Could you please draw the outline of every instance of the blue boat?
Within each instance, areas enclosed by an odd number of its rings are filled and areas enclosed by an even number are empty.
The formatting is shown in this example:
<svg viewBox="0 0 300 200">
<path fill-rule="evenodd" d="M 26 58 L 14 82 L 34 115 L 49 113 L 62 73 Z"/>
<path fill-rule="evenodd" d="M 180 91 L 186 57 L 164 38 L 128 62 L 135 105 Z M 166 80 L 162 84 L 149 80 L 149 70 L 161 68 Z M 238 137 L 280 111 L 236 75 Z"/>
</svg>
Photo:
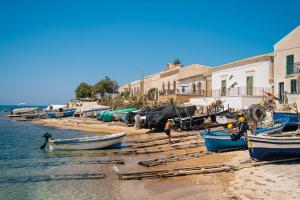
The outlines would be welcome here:
<svg viewBox="0 0 300 200">
<path fill-rule="evenodd" d="M 249 134 L 247 138 L 248 138 L 248 146 L 250 157 L 256 160 L 273 160 L 284 159 L 289 158 L 300 157 L 300 137 L 299 132 L 290 132 L 288 133 L 276 134 L 272 135 L 264 134 L 257 135 Z"/>
<path fill-rule="evenodd" d="M 280 112 L 274 112 L 273 115 L 273 120 L 277 120 L 285 118 L 289 119 L 288 120 L 286 126 L 284 129 L 285 130 L 294 130 L 298 129 L 298 125 L 300 124 L 300 117 L 299 113 Z"/>
<path fill-rule="evenodd" d="M 200 137 L 202 137 L 205 141 L 205 145 L 208 151 L 216 151 L 229 149 L 242 148 L 247 148 L 247 141 L 245 137 L 241 137 L 241 138 L 235 141 L 232 140 L 231 135 L 238 132 L 238 129 L 221 129 L 223 130 L 210 131 L 206 130 L 201 133 L 200 132 Z M 275 132 L 281 132 L 285 125 L 287 121 L 288 120 L 283 120 L 278 123 L 277 123 L 272 127 L 267 127 L 257 128 L 256 130 L 256 134 L 266 133 L 267 134 Z"/>
<path fill-rule="evenodd" d="M 65 109 L 61 112 L 51 112 L 47 113 L 47 117 L 50 118 L 56 118 L 65 117 L 69 117 L 73 116 L 76 110 L 77 109 Z"/>
</svg>

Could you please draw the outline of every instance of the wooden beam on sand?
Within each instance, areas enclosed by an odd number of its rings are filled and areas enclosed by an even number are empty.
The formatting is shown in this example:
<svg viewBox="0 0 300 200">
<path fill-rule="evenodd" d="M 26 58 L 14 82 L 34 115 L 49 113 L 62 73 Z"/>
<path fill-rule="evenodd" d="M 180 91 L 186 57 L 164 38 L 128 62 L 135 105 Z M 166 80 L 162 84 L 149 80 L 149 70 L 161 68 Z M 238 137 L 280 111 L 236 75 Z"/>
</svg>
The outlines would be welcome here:
<svg viewBox="0 0 300 200">
<path fill-rule="evenodd" d="M 300 158 L 298 157 L 294 158 L 292 158 L 276 160 L 264 161 L 252 161 L 245 163 L 240 163 L 242 164 L 238 167 L 239 169 L 255 167 L 266 165 L 273 164 L 278 164 L 290 162 L 300 161 Z"/>
<path fill-rule="evenodd" d="M 129 144 L 125 147 L 136 148 L 142 148 L 156 146 L 162 145 L 169 144 L 169 142 L 168 138 L 165 139 L 157 140 L 149 142 L 143 143 L 139 143 Z M 182 138 L 172 139 L 172 141 L 173 143 L 177 143 L 189 141 L 196 141 L 200 138 L 197 136 L 189 136 L 191 137 L 186 137 Z M 202 141 L 201 143 L 203 143 Z"/>
<path fill-rule="evenodd" d="M 150 167 L 158 165 L 166 164 L 167 163 L 179 161 L 196 158 L 208 155 L 211 154 L 208 152 L 199 151 L 195 152 L 178 155 L 170 156 L 166 157 L 162 157 L 149 160 L 141 161 L 137 163 L 145 167 Z"/>
<path fill-rule="evenodd" d="M 87 153 L 69 154 L 62 154 L 50 155 L 46 155 L 45 158 L 54 158 L 73 157 L 88 156 L 92 157 L 93 156 L 100 157 L 98 156 L 103 156 L 122 155 L 128 155 L 147 154 L 156 153 L 172 151 L 177 150 L 179 150 L 191 148 L 195 148 L 200 147 L 200 143 L 198 142 L 193 142 L 189 143 L 181 143 L 173 144 L 169 146 L 163 147 L 144 148 L 142 149 L 127 149 L 115 151 L 99 151 L 99 153 L 94 153 L 96 152 L 91 153 Z"/>
<path fill-rule="evenodd" d="M 148 139 L 138 140 L 126 141 L 129 143 L 146 143 L 153 142 L 159 140 L 164 140 L 169 138 L 165 135 L 162 136 L 158 136 Z M 172 134 L 172 138 L 182 138 L 192 136 L 197 136 L 198 138 L 199 133 L 189 132 L 187 133 L 180 133 Z"/>
<path fill-rule="evenodd" d="M 230 172 L 235 170 L 237 169 L 233 166 L 227 165 L 206 165 L 208 166 L 203 166 L 189 167 L 172 169 L 164 170 L 150 171 L 131 173 L 119 173 L 118 176 L 120 180 L 137 180 L 148 179 L 165 178 L 181 176 L 193 175 L 200 174 L 216 173 L 225 172 Z"/>
<path fill-rule="evenodd" d="M 196 141 L 194 142 L 186 143 L 180 144 L 182 143 L 173 144 L 169 146 L 163 147 L 146 148 L 142 149 L 130 149 L 126 151 L 126 150 L 123 151 L 113 152 L 114 155 L 122 155 L 139 154 L 147 154 L 165 152 L 174 150 L 178 150 L 190 148 L 195 148 L 200 147 L 200 143 Z"/>
</svg>

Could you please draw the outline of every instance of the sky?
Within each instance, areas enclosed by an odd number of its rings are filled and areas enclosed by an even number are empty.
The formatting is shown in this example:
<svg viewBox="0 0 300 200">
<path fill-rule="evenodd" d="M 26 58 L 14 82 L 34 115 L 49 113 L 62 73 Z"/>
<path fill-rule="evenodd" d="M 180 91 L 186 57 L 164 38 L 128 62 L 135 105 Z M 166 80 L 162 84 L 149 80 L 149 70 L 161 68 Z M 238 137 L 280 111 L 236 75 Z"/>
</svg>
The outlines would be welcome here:
<svg viewBox="0 0 300 200">
<path fill-rule="evenodd" d="M 115 79 L 121 85 L 141 78 L 141 74 L 148 75 L 162 70 L 166 64 L 178 57 L 184 65 L 196 63 L 211 66 L 215 66 L 248 57 L 273 51 L 273 45 L 293 29 L 300 24 L 300 0 L 247 0 L 202 0 L 153 0 L 149 1 L 137 0 L 112 0 L 82 1 L 72 0 L 68 1 L 60 0 L 26 0 L 0 0 L 0 104 L 15 104 L 21 102 L 26 102 L 33 105 L 44 105 L 65 103 L 74 97 L 74 91 L 79 83 L 84 81 L 90 84 L 94 84 L 105 76 Z"/>
</svg>

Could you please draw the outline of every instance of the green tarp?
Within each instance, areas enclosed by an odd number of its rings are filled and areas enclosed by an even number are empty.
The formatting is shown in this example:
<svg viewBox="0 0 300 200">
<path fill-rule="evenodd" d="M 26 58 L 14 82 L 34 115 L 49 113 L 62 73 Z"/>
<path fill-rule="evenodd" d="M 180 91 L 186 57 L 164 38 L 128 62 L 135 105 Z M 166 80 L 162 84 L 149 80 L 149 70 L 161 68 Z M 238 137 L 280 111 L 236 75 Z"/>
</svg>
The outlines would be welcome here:
<svg viewBox="0 0 300 200">
<path fill-rule="evenodd" d="M 109 122 L 113 121 L 113 114 L 129 113 L 127 112 L 138 110 L 135 108 L 126 108 L 128 109 L 123 109 L 111 111 L 106 111 L 102 112 L 97 115 L 97 119 L 101 120 L 105 122 Z"/>
</svg>

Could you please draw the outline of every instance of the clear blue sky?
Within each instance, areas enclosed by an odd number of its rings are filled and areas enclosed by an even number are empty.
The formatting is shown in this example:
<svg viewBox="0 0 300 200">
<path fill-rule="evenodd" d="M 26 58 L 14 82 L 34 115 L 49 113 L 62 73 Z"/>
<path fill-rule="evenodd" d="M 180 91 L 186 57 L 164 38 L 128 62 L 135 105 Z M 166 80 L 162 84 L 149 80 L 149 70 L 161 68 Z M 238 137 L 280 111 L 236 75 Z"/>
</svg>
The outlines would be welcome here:
<svg viewBox="0 0 300 200">
<path fill-rule="evenodd" d="M 120 84 L 139 79 L 142 71 L 147 75 L 161 70 L 168 63 L 178 58 L 185 64 L 197 63 L 213 66 L 254 55 L 271 52 L 275 43 L 300 23 L 300 0 L 287 0 L 283 1 L 269 0 L 250 0 L 198 1 L 186 0 L 178 1 L 174 0 L 104 1 L 72 0 L 68 1 L 58 0 L 44 1 L 0 0 L 0 104 L 12 104 L 20 102 L 26 102 L 33 104 L 64 103 L 73 97 L 76 86 L 83 81 L 93 84 L 106 75 L 116 80 Z"/>
</svg>

